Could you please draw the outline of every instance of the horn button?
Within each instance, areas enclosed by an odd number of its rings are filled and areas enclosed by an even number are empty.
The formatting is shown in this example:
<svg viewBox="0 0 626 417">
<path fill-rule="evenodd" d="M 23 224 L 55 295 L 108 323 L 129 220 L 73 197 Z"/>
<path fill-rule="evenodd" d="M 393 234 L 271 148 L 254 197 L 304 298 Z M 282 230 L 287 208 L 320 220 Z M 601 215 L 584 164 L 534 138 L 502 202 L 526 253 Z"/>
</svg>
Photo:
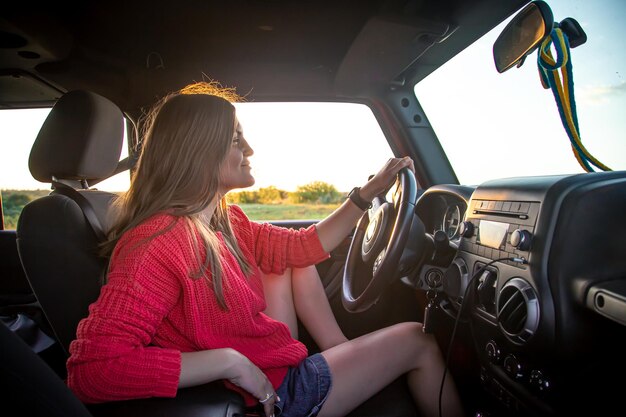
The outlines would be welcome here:
<svg viewBox="0 0 626 417">
<path fill-rule="evenodd" d="M 364 262 L 367 262 L 378 255 L 384 248 L 389 238 L 388 224 L 390 205 L 386 203 L 381 206 L 374 214 L 368 225 L 364 235 L 362 246 L 362 257 Z"/>
</svg>

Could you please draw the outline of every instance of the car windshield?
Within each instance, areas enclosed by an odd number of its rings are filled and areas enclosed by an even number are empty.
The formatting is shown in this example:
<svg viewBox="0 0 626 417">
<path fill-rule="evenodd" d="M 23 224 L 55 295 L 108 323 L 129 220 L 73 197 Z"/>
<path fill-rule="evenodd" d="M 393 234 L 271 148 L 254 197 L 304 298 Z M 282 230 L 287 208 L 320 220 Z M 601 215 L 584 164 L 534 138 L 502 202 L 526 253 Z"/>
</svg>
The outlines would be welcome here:
<svg viewBox="0 0 626 417">
<path fill-rule="evenodd" d="M 510 19 L 508 19 L 415 86 L 415 92 L 455 171 L 461 184 L 478 184 L 488 179 L 519 176 L 579 173 L 584 171 L 576 160 L 560 118 L 552 91 L 542 87 L 537 67 L 537 51 L 529 55 L 522 67 L 511 69 L 501 74 L 496 71 L 492 54 L 493 43 Z M 626 36 L 626 3 L 621 0 L 599 0 L 592 2 L 581 0 L 548 0 L 556 23 L 570 16 L 580 23 L 588 38 L 587 42 L 571 50 L 576 103 L 582 143 L 593 156 L 613 170 L 626 169 L 626 119 L 623 114 L 626 107 L 626 51 L 623 47 L 623 40 Z"/>
</svg>

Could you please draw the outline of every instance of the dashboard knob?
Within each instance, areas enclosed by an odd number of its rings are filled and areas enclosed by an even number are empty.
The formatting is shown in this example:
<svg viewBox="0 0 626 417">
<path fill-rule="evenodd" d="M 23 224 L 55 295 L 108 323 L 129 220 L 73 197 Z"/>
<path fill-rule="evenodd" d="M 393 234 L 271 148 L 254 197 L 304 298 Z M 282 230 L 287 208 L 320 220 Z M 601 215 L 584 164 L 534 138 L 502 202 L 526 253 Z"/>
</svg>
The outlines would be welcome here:
<svg viewBox="0 0 626 417">
<path fill-rule="evenodd" d="M 516 229 L 511 233 L 510 240 L 511 245 L 520 250 L 527 251 L 530 247 L 531 240 L 532 236 L 530 232 L 526 230 L 520 229 Z"/>
<path fill-rule="evenodd" d="M 459 228 L 459 232 L 462 237 L 464 237 L 468 238 L 473 236 L 474 232 L 474 224 L 468 221 L 465 221 L 460 224 Z"/>
<path fill-rule="evenodd" d="M 499 363 L 501 355 L 501 353 L 500 349 L 496 343 L 495 341 L 491 340 L 485 344 L 485 351 L 488 358 L 490 362 L 495 364 Z"/>
<path fill-rule="evenodd" d="M 449 249 L 449 241 L 448 236 L 445 232 L 441 230 L 437 230 L 433 235 L 433 239 L 436 251 L 437 250 L 445 250 Z"/>
<path fill-rule="evenodd" d="M 503 363 L 503 367 L 505 371 L 512 379 L 517 380 L 521 379 L 524 376 L 522 364 L 520 362 L 514 355 L 508 354 L 505 358 Z"/>
<path fill-rule="evenodd" d="M 544 393 L 550 390 L 551 386 L 550 381 L 540 370 L 532 370 L 529 378 L 529 382 L 532 388 L 541 393 Z"/>
</svg>

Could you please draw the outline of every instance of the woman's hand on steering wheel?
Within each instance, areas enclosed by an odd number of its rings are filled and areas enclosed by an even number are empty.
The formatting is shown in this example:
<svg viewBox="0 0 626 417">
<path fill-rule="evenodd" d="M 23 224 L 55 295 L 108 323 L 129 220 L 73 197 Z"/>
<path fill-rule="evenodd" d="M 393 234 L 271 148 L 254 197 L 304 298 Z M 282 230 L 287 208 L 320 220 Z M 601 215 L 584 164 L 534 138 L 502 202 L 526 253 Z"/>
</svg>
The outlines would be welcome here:
<svg viewBox="0 0 626 417">
<path fill-rule="evenodd" d="M 344 270 L 342 290 L 342 301 L 345 308 L 352 313 L 366 310 L 376 303 L 385 288 L 407 269 L 408 265 L 419 260 L 412 250 L 405 252 L 409 235 L 414 232 L 413 241 L 420 243 L 424 237 L 423 225 L 414 212 L 417 195 L 417 185 L 414 173 L 413 161 L 409 158 L 392 158 L 370 181 L 371 187 L 367 199 L 373 194 L 377 202 L 361 218 L 354 232 L 348 253 Z M 397 178 L 398 188 L 391 201 L 387 201 L 384 195 Z"/>
<path fill-rule="evenodd" d="M 361 197 L 368 201 L 372 200 L 377 196 L 385 193 L 392 186 L 396 179 L 396 176 L 401 169 L 407 167 L 414 173 L 415 171 L 413 160 L 410 157 L 406 156 L 402 158 L 390 158 L 376 174 L 361 188 L 360 193 Z"/>
</svg>

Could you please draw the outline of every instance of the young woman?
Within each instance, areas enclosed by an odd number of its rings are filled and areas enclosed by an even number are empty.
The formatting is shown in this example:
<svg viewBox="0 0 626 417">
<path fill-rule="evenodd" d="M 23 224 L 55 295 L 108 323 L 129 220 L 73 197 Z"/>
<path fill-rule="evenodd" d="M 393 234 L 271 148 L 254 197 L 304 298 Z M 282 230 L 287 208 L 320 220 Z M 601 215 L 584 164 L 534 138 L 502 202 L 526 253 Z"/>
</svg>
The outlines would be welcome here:
<svg viewBox="0 0 626 417">
<path fill-rule="evenodd" d="M 84 403 L 159 396 L 174 397 L 179 387 L 193 386 L 220 379 L 243 395 L 248 405 L 262 404 L 266 416 L 344 415 L 404 373 L 421 414 L 435 416 L 438 412 L 439 382 L 445 366 L 434 338 L 422 332 L 420 323 L 403 323 L 348 341 L 334 319 L 314 265 L 323 260 L 348 235 L 363 211 L 349 199 L 323 221 L 306 229 L 292 230 L 250 221 L 238 206 L 227 206 L 223 197 L 230 190 L 254 185 L 249 158 L 253 155 L 229 98 L 223 98 L 203 90 L 213 84 L 201 83 L 165 98 L 154 110 L 148 124 L 140 158 L 129 190 L 119 201 L 119 214 L 104 249 L 111 256 L 107 283 L 79 326 L 68 363 L 68 385 Z M 359 190 L 360 197 L 368 201 L 388 188 L 401 168 L 414 166 L 411 158 L 392 158 Z M 462 415 L 459 398 L 451 378 L 447 378 L 443 394 L 443 411 L 445 416 Z M 297 317 L 305 326 L 323 352 L 307 357 L 306 347 L 297 340 Z"/>
</svg>

